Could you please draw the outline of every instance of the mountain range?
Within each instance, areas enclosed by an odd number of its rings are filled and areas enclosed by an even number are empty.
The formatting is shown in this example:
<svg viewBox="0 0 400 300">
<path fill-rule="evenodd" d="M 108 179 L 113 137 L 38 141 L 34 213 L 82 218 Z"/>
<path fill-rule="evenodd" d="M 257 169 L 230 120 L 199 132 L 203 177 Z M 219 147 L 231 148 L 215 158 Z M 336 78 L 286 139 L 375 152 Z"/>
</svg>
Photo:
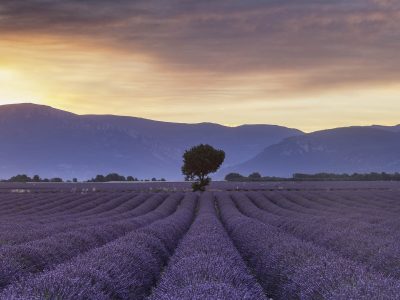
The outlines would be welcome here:
<svg viewBox="0 0 400 300">
<path fill-rule="evenodd" d="M 141 178 L 162 177 L 173 180 L 183 179 L 180 171 L 183 151 L 199 143 L 208 143 L 227 152 L 224 167 L 234 166 L 253 157 L 269 146 L 277 143 L 287 137 L 302 135 L 300 130 L 270 125 L 246 125 L 235 127 L 228 127 L 211 123 L 190 124 L 155 121 L 141 118 L 107 115 L 79 115 L 45 106 L 33 104 L 0 105 L 0 178 L 7 178 L 18 173 L 39 174 L 43 177 L 54 177 L 87 179 L 99 174 L 114 172 Z"/>
<path fill-rule="evenodd" d="M 387 127 L 383 126 L 371 126 L 367 127 L 350 127 L 325 130 L 287 138 L 279 143 L 269 146 L 253 158 L 241 164 L 226 169 L 225 172 L 238 172 L 244 174 L 257 171 L 263 174 L 286 177 L 290 176 L 294 173 L 303 173 L 310 174 L 322 172 L 337 173 L 356 173 L 385 172 L 392 173 L 400 171 L 400 126 Z"/>
<path fill-rule="evenodd" d="M 202 143 L 207 143 L 226 152 L 226 160 L 215 178 L 222 178 L 227 172 L 238 172 L 245 175 L 257 171 L 268 176 L 289 176 L 297 172 L 305 173 L 328 172 L 396 172 L 400 170 L 400 126 L 381 126 L 351 127 L 331 129 L 308 133 L 295 129 L 272 125 L 246 125 L 230 127 L 212 123 L 189 124 L 155 121 L 141 118 L 110 115 L 79 115 L 46 106 L 33 104 L 0 105 L 0 178 L 7 178 L 18 173 L 39 174 L 44 177 L 54 177 L 87 179 L 99 174 L 114 172 L 141 178 L 164 177 L 170 180 L 182 180 L 180 170 L 183 152 L 192 146 Z"/>
</svg>

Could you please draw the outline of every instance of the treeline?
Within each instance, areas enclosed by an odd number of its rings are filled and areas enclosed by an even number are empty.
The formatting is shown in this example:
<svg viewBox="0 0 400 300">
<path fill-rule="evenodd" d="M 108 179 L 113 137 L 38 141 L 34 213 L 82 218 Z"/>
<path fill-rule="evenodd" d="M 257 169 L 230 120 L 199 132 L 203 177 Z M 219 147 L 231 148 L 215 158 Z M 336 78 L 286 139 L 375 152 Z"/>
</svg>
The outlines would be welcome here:
<svg viewBox="0 0 400 300">
<path fill-rule="evenodd" d="M 140 180 L 137 178 L 132 176 L 128 176 L 126 177 L 122 175 L 120 175 L 116 173 L 111 173 L 107 175 L 97 175 L 96 177 L 89 180 L 86 182 L 111 182 L 115 181 L 128 182 L 147 181 L 166 181 L 164 178 L 158 179 L 154 177 L 150 179 L 140 179 Z"/>
<path fill-rule="evenodd" d="M 29 177 L 28 175 L 24 174 L 19 174 L 17 175 L 5 180 L 1 180 L 1 182 L 46 182 L 63 182 L 63 179 L 58 177 L 50 178 L 51 179 L 46 178 L 42 178 L 38 175 L 34 175 L 33 177 Z M 75 178 L 71 181 L 70 179 L 69 182 L 77 182 L 77 179 Z"/>
<path fill-rule="evenodd" d="M 341 174 L 329 173 L 322 173 L 310 174 L 296 173 L 292 175 L 292 177 L 287 178 L 262 176 L 259 172 L 254 172 L 248 176 L 244 176 L 238 173 L 230 173 L 225 176 L 226 181 L 244 182 L 265 181 L 400 181 L 400 173 L 397 172 L 392 174 L 383 172 L 381 173 L 374 172 L 368 173 L 357 173 L 349 174 L 345 173 Z"/>
<path fill-rule="evenodd" d="M 247 176 L 242 175 L 238 173 L 230 173 L 225 176 L 225 180 L 227 181 L 244 182 L 273 181 L 287 181 L 291 179 L 289 178 L 275 177 L 267 176 L 263 176 L 259 173 L 258 172 L 254 172 Z"/>
<path fill-rule="evenodd" d="M 79 179 L 75 178 L 71 180 L 66 180 L 65 182 L 62 178 L 56 177 L 48 179 L 49 178 L 41 178 L 38 174 L 31 177 L 25 174 L 20 174 L 4 180 L 0 180 L 0 182 L 12 182 L 23 183 L 55 182 L 60 182 L 58 183 L 67 182 L 72 182 L 77 183 Z M 128 182 L 136 182 L 143 181 L 147 182 L 152 181 L 166 181 L 164 178 L 158 179 L 154 177 L 150 179 L 139 179 L 135 177 L 131 176 L 126 177 L 117 173 L 112 173 L 105 175 L 98 175 L 94 178 L 88 180 L 83 182 L 111 182 L 115 181 Z"/>
<path fill-rule="evenodd" d="M 369 173 L 359 173 L 347 174 L 345 173 L 341 174 L 327 173 L 307 174 L 297 173 L 293 174 L 293 180 L 302 181 L 312 180 L 315 181 L 327 181 L 331 180 L 350 181 L 400 181 L 400 173 L 397 172 L 392 174 L 383 172 L 382 173 L 373 172 Z"/>
</svg>

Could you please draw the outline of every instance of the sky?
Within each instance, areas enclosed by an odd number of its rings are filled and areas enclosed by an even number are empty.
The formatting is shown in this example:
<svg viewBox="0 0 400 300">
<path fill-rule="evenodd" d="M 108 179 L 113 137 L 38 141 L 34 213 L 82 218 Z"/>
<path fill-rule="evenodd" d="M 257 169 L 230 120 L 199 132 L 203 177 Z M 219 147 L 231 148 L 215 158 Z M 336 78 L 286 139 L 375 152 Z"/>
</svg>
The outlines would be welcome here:
<svg viewBox="0 0 400 300">
<path fill-rule="evenodd" d="M 400 1 L 396 0 L 204 0 L 26 0 L 0 0 L 0 104 L 29 102 L 47 105 L 77 113 L 128 115 L 166 121 L 185 122 L 214 122 L 231 126 L 243 124 L 276 124 L 311 131 L 342 126 L 379 124 L 390 125 L 400 124 Z"/>
</svg>

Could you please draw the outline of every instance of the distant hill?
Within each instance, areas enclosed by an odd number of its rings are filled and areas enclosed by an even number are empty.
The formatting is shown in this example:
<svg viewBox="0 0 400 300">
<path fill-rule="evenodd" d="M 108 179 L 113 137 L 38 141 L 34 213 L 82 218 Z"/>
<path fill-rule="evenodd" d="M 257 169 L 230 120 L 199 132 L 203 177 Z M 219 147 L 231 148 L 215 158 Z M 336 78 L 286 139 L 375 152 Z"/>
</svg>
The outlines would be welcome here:
<svg viewBox="0 0 400 300">
<path fill-rule="evenodd" d="M 289 176 L 295 173 L 316 173 L 320 172 L 343 173 L 350 173 L 357 172 L 361 173 L 374 172 L 400 172 L 400 126 L 371 126 L 369 127 L 350 127 L 319 131 L 299 136 L 288 138 L 279 143 L 270 146 L 253 158 L 241 164 L 222 170 L 222 173 L 237 172 L 246 175 L 254 171 L 260 172 L 264 175 L 273 176 Z"/>
<path fill-rule="evenodd" d="M 400 132 L 400 125 L 390 126 L 373 125 L 371 127 L 378 129 L 380 129 L 393 132 Z"/>
<path fill-rule="evenodd" d="M 140 118 L 105 115 L 78 115 L 46 106 L 31 104 L 0 105 L 0 178 L 5 178 L 19 173 L 38 174 L 44 177 L 89 178 L 99 173 L 116 172 L 141 178 L 148 177 L 165 177 L 169 179 L 181 179 L 180 169 L 182 152 L 189 147 L 201 143 L 208 143 L 218 148 L 225 150 L 227 155 L 225 165 L 227 167 L 238 164 L 253 157 L 269 146 L 279 142 L 288 137 L 302 135 L 300 130 L 270 125 L 246 125 L 235 127 L 228 127 L 211 123 L 189 124 L 154 121 Z"/>
</svg>

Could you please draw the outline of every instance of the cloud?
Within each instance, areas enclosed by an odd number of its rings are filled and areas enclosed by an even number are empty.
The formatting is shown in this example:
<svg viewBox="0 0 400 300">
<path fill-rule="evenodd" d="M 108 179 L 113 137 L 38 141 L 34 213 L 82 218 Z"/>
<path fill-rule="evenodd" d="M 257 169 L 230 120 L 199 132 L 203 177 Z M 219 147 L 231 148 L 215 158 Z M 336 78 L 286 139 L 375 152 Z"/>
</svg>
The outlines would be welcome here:
<svg viewBox="0 0 400 300">
<path fill-rule="evenodd" d="M 72 45 L 77 44 L 94 52 L 101 51 L 120 52 L 124 59 L 133 61 L 139 56 L 147 60 L 169 79 L 165 89 L 173 85 L 187 83 L 187 87 L 181 89 L 176 101 L 184 98 L 185 88 L 192 94 L 196 93 L 207 98 L 210 89 L 224 93 L 229 89 L 240 95 L 239 87 L 242 83 L 248 89 L 243 96 L 251 96 L 250 88 L 254 88 L 277 99 L 286 96 L 324 91 L 332 89 L 398 82 L 400 78 L 400 61 L 397 56 L 400 51 L 400 2 L 393 0 L 296 0 L 245 0 L 200 1 L 196 0 L 117 0 L 113 1 L 99 0 L 2 0 L 0 4 L 0 36 L 4 39 L 28 38 L 32 40 L 43 38 L 57 45 Z M 178 82 L 173 84 L 171 78 L 175 78 Z M 124 71 L 129 72 L 129 63 Z"/>
<path fill-rule="evenodd" d="M 400 50 L 400 21 L 400 5 L 393 1 L 386 0 L 324 1 L 258 1 L 254 0 L 214 1 L 177 0 L 167 1 L 99 1 L 91 0 L 81 1 L 75 0 L 65 1 L 43 0 L 19 1 L 5 0 L 0 3 L 0 33 L 31 33 L 70 37 L 100 43 L 124 51 L 142 52 L 152 56 L 171 68 L 221 72 L 255 72 L 316 69 L 333 66 L 364 63 L 366 69 L 373 68 L 380 58 L 393 58 L 394 53 Z"/>
</svg>

